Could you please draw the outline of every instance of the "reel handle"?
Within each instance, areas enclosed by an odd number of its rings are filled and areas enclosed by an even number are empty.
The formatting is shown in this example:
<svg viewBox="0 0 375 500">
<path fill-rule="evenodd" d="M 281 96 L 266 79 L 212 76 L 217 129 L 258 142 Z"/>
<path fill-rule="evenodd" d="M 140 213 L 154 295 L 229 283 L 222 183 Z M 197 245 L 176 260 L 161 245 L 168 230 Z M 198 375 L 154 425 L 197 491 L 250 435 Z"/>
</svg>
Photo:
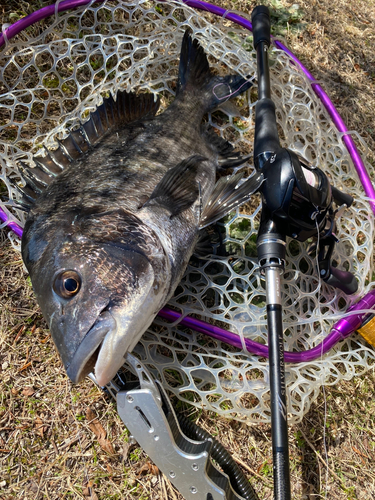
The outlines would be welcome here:
<svg viewBox="0 0 375 500">
<path fill-rule="evenodd" d="M 342 205 L 344 204 L 349 208 L 352 204 L 354 200 L 352 196 L 350 194 L 342 192 L 342 191 L 331 185 L 332 195 L 337 205 Z"/>
<path fill-rule="evenodd" d="M 321 277 L 323 281 L 332 286 L 341 290 L 348 295 L 354 294 L 358 288 L 358 283 L 354 275 L 347 271 L 341 270 L 337 268 L 330 265 L 328 261 L 324 261 L 319 263 L 319 268 Z"/>
</svg>

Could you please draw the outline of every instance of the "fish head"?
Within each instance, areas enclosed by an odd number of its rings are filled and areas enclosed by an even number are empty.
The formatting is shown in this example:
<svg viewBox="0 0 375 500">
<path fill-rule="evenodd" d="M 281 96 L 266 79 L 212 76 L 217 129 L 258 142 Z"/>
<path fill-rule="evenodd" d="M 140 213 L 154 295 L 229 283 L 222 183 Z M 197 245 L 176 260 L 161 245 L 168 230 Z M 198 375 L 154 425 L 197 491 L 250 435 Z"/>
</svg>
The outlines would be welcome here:
<svg viewBox="0 0 375 500">
<path fill-rule="evenodd" d="M 114 376 L 123 363 L 125 354 L 132 350 L 157 313 L 166 297 L 168 286 L 168 259 L 155 233 L 134 216 L 120 210 L 115 212 L 67 217 L 64 222 L 54 225 L 49 221 L 27 221 L 22 242 L 22 255 L 30 276 L 36 297 L 50 329 L 52 337 L 69 376 L 74 383 L 79 382 L 94 369 L 98 384 L 102 386 L 107 384 Z"/>
</svg>

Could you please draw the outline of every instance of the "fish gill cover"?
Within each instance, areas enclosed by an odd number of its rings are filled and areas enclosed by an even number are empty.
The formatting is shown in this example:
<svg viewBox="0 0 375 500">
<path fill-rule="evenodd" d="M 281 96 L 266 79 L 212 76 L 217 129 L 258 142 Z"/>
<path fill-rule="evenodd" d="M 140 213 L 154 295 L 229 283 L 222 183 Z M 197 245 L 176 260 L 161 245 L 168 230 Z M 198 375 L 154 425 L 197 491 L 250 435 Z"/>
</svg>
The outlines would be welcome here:
<svg viewBox="0 0 375 500">
<path fill-rule="evenodd" d="M 152 92 L 160 97 L 162 110 L 169 105 L 175 95 L 180 45 L 184 31 L 189 27 L 210 58 L 210 63 L 219 74 L 256 75 L 255 61 L 250 33 L 199 13 L 178 2 L 156 3 L 142 1 L 126 2 L 116 1 L 58 15 L 37 38 L 31 40 L 25 31 L 9 43 L 1 53 L 1 126 L 0 131 L 1 177 L 12 200 L 20 196 L 8 179 L 18 177 L 17 162 L 21 159 L 33 166 L 32 155 L 43 154 L 43 146 L 53 149 L 57 147 L 56 139 L 67 137 L 70 129 L 85 121 L 106 96 L 119 90 Z M 349 156 L 326 112 L 313 93 L 305 77 L 283 52 L 273 48 L 271 55 L 271 79 L 282 145 L 291 146 L 330 175 L 332 185 L 350 190 L 356 202 L 338 221 L 338 235 L 340 242 L 335 249 L 334 259 L 338 266 L 354 273 L 359 281 L 358 295 L 350 298 L 319 281 L 314 258 L 308 254 L 308 245 L 289 240 L 287 251 L 287 268 L 283 284 L 284 302 L 285 349 L 299 351 L 313 347 L 323 339 L 332 325 L 356 299 L 370 289 L 372 284 L 373 218 Z M 268 361 L 157 318 L 134 350 L 154 374 L 162 380 L 164 387 L 183 401 L 241 420 L 269 420 Z M 256 259 L 255 242 L 260 212 L 259 199 L 256 195 L 252 202 L 224 218 L 219 224 L 228 257 L 213 254 L 193 257 L 170 305 L 184 315 L 191 314 L 237 333 L 243 337 L 267 343 L 264 281 L 260 275 Z M 286 366 L 286 377 L 290 395 L 289 402 L 292 421 L 300 420 L 323 384 L 332 384 L 366 370 L 374 363 L 375 353 L 354 336 L 340 344 L 322 359 L 307 363 Z M 207 122 L 224 138 L 245 154 L 252 153 L 256 89 L 237 98 L 236 109 L 227 107 L 207 114 Z M 2 202 L 11 219 L 24 225 L 24 213 Z M 19 240 L 11 234 L 14 247 L 19 250 Z"/>
</svg>

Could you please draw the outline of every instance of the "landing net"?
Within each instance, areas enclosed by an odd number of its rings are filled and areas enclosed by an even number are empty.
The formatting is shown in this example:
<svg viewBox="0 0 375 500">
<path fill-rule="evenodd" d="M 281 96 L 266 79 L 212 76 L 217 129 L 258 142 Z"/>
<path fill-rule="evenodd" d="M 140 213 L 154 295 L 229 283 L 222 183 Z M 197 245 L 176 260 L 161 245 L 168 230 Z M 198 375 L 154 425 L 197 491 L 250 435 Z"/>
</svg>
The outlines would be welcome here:
<svg viewBox="0 0 375 500">
<path fill-rule="evenodd" d="M 88 113 L 101 103 L 103 97 L 120 89 L 132 90 L 145 89 L 160 95 L 164 108 L 170 103 L 175 93 L 180 45 L 184 31 L 189 27 L 210 56 L 210 63 L 220 73 L 236 72 L 244 76 L 257 74 L 251 33 L 225 20 L 192 9 L 178 2 L 124 1 L 118 0 L 56 15 L 45 22 L 48 26 L 35 37 L 36 30 L 26 30 L 9 42 L 0 54 L 0 161 L 3 198 L 16 199 L 18 195 L 8 180 L 12 177 L 18 178 L 16 163 L 20 158 L 32 163 L 32 154 L 43 154 L 43 147 L 56 148 L 56 138 L 63 139 L 70 128 L 87 119 Z M 334 259 L 337 266 L 354 273 L 359 282 L 358 295 L 350 297 L 322 283 L 317 274 L 315 257 L 308 254 L 309 242 L 303 243 L 288 240 L 286 272 L 283 281 L 284 336 L 286 351 L 300 351 L 312 348 L 321 342 L 335 322 L 342 317 L 348 307 L 371 288 L 374 220 L 355 170 L 341 138 L 305 76 L 283 51 L 273 48 L 270 54 L 272 89 L 282 145 L 292 148 L 325 171 L 333 185 L 351 193 L 356 203 L 338 219 L 337 235 L 341 241 L 335 247 Z M 267 360 L 157 318 L 136 347 L 136 352 L 169 393 L 190 404 L 243 421 L 268 421 L 270 417 L 269 372 Z M 190 315 L 234 332 L 245 338 L 267 344 L 265 283 L 258 269 L 255 243 L 260 217 L 260 197 L 255 195 L 251 203 L 228 215 L 219 225 L 228 257 L 218 255 L 219 242 L 213 245 L 212 255 L 193 257 L 170 305 L 184 316 Z M 365 371 L 374 365 L 375 353 L 356 334 L 316 361 L 286 365 L 286 378 L 289 395 L 289 419 L 295 422 L 301 420 L 316 397 L 322 384 L 331 385 Z M 253 151 L 254 111 L 257 96 L 255 87 L 237 100 L 234 107 L 220 109 L 206 118 L 217 132 L 245 153 Z M 22 212 L 1 203 L 9 218 L 22 226 L 25 220 Z M 20 240 L 10 232 L 12 244 L 16 250 L 20 249 Z M 358 139 L 365 159 L 366 153 L 364 144 Z"/>
</svg>

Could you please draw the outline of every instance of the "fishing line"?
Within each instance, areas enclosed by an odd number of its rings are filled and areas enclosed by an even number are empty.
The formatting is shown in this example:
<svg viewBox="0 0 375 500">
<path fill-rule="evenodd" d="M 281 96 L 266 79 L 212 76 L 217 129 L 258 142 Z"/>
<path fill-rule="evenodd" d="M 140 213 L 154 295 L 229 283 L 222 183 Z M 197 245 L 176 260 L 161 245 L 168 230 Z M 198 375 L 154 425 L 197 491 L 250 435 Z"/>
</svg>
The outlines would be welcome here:
<svg viewBox="0 0 375 500">
<path fill-rule="evenodd" d="M 323 382 L 322 387 L 324 406 L 323 431 L 323 442 L 324 448 L 326 469 L 325 474 L 325 499 L 327 499 L 329 470 L 327 445 L 326 438 L 327 409 L 327 403 L 325 387 Z M 319 259 L 319 255 L 320 233 L 317 218 L 315 221 L 317 232 L 317 243 L 315 255 L 318 274 L 319 287 L 318 296 L 318 303 L 320 303 L 322 286 L 322 281 L 320 272 Z M 319 306 L 319 319 L 321 327 L 322 337 L 324 334 L 323 321 L 323 317 L 321 312 L 321 308 Z M 323 362 L 323 342 L 321 342 L 321 350 L 320 361 Z"/>
<path fill-rule="evenodd" d="M 238 87 L 238 89 L 234 91 L 231 91 L 231 89 L 229 85 L 228 84 L 220 83 L 216 84 L 213 88 L 213 93 L 215 97 L 219 100 L 227 99 L 239 92 L 242 87 L 248 84 L 248 82 L 247 81 L 242 84 L 242 85 Z M 229 91 L 229 93 L 228 94 L 221 97 L 220 97 L 216 94 L 215 90 L 217 87 L 224 86 L 228 87 Z"/>
</svg>

